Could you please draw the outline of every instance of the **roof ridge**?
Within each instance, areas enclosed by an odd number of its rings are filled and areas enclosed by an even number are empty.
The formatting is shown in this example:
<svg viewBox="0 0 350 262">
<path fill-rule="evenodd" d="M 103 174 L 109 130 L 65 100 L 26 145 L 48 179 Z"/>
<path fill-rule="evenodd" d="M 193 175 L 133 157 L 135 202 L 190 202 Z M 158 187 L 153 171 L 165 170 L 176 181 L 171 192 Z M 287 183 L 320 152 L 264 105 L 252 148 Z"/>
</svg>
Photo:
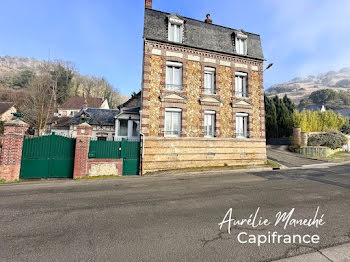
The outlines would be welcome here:
<svg viewBox="0 0 350 262">
<path fill-rule="evenodd" d="M 203 21 L 196 19 L 183 16 L 177 13 L 170 13 L 154 9 L 145 8 L 152 11 L 154 11 L 165 14 L 172 15 L 170 14 L 175 14 L 181 16 L 183 18 L 191 20 L 205 24 L 213 26 L 215 26 L 227 29 L 238 31 L 242 31 L 242 30 L 246 33 L 252 35 L 260 36 L 260 34 L 248 32 L 243 29 L 237 29 L 229 27 L 216 24 L 210 23 L 206 23 Z"/>
</svg>

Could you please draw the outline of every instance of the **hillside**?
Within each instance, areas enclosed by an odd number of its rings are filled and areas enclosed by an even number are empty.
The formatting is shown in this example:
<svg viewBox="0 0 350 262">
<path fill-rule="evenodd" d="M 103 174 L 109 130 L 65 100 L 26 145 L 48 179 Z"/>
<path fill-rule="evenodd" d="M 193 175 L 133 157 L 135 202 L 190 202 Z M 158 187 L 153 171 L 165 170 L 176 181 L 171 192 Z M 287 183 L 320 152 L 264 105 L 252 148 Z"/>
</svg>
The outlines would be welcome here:
<svg viewBox="0 0 350 262">
<path fill-rule="evenodd" d="M 126 101 L 128 97 L 121 94 L 104 78 L 95 76 L 81 75 L 74 67 L 72 63 L 64 61 L 58 61 L 48 62 L 38 60 L 33 58 L 4 56 L 0 56 L 0 100 L 3 101 L 10 100 L 17 100 L 18 96 L 24 96 L 30 81 L 33 77 L 33 75 L 38 74 L 40 67 L 47 63 L 51 64 L 58 70 L 63 70 L 66 75 L 69 79 L 65 79 L 67 87 L 64 87 L 67 93 L 64 97 L 64 100 L 73 96 L 83 96 L 100 97 L 108 100 L 111 107 L 114 108 L 118 105 Z M 22 101 L 13 101 L 19 103 Z"/>
<path fill-rule="evenodd" d="M 325 89 L 328 89 L 340 92 L 350 93 L 350 68 L 343 68 L 337 72 L 335 71 L 331 71 L 314 76 L 310 76 L 306 78 L 301 78 L 297 77 L 287 82 L 274 85 L 267 89 L 266 92 L 267 96 L 277 95 L 281 97 L 287 94 L 287 96 L 291 98 L 294 103 L 297 104 L 303 99 L 307 99 L 312 92 Z"/>
</svg>

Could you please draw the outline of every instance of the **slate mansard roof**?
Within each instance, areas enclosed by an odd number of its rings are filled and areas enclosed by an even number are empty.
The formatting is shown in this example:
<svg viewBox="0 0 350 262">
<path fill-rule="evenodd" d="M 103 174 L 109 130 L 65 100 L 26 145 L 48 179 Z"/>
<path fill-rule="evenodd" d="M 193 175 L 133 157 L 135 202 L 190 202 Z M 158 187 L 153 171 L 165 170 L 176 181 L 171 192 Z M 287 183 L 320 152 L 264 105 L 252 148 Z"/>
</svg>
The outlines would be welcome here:
<svg viewBox="0 0 350 262">
<path fill-rule="evenodd" d="M 229 54 L 243 56 L 238 54 L 235 52 L 234 43 L 235 33 L 241 31 L 247 35 L 247 53 L 246 57 L 262 60 L 264 60 L 261 44 L 260 37 L 259 35 L 229 28 L 192 19 L 178 16 L 179 17 L 184 20 L 184 24 L 183 43 L 181 45 L 212 51 Z M 171 14 L 147 8 L 145 10 L 144 39 L 153 40 L 175 44 L 180 44 L 168 41 L 168 16 Z"/>
</svg>

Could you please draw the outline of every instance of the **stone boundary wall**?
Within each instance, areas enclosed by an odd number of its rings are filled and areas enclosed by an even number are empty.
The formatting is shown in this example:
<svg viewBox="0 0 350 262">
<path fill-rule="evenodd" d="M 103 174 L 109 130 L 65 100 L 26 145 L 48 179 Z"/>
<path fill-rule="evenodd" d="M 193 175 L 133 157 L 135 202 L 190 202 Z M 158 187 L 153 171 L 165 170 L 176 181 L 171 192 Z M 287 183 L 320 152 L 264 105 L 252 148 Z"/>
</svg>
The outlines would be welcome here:
<svg viewBox="0 0 350 262">
<path fill-rule="evenodd" d="M 210 166 L 220 166 L 229 165 L 227 166 L 241 165 L 266 164 L 266 143 L 265 139 L 243 139 L 221 138 L 192 138 L 188 137 L 184 138 L 169 138 L 147 137 L 144 144 L 143 173 L 161 170 L 195 167 Z"/>
<path fill-rule="evenodd" d="M 105 176 L 109 175 L 120 176 L 123 174 L 123 159 L 95 159 L 91 158 L 87 160 L 88 164 L 87 170 L 88 176 Z"/>
</svg>

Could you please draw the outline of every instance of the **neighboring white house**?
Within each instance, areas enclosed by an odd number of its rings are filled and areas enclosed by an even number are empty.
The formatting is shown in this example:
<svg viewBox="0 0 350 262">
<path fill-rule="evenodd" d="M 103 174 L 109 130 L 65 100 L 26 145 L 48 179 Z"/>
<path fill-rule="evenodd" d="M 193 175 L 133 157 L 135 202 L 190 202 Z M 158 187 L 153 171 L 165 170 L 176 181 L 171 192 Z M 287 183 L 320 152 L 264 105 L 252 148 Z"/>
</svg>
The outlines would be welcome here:
<svg viewBox="0 0 350 262">
<path fill-rule="evenodd" d="M 115 140 L 121 140 L 123 137 L 131 140 L 139 140 L 140 130 L 140 114 L 141 92 L 133 96 L 127 101 L 119 106 L 118 109 L 87 108 L 85 102 L 78 112 L 74 112 L 74 116 L 55 116 L 50 122 L 47 133 L 55 132 L 56 134 L 69 137 L 76 137 L 77 133 L 77 127 L 84 119 L 82 118 L 87 118 L 87 122 L 92 126 L 92 139 L 99 140 L 106 140 L 110 141 Z"/>
<path fill-rule="evenodd" d="M 115 140 L 119 139 L 126 138 L 130 140 L 139 140 L 140 134 L 140 119 L 141 97 L 141 91 L 140 93 L 135 94 L 127 101 L 119 106 L 118 107 L 120 111 L 115 118 Z"/>
<path fill-rule="evenodd" d="M 0 121 L 7 121 L 11 120 L 13 116 L 12 113 L 16 113 L 17 111 L 13 102 L 0 102 Z"/>
<path fill-rule="evenodd" d="M 107 100 L 103 100 L 102 98 L 91 97 L 87 98 L 81 97 L 70 97 L 72 98 L 68 98 L 66 102 L 64 103 L 58 108 L 56 116 L 61 117 L 73 117 L 78 113 L 79 113 L 81 109 L 94 108 L 105 109 L 109 109 L 109 105 Z"/>
</svg>

